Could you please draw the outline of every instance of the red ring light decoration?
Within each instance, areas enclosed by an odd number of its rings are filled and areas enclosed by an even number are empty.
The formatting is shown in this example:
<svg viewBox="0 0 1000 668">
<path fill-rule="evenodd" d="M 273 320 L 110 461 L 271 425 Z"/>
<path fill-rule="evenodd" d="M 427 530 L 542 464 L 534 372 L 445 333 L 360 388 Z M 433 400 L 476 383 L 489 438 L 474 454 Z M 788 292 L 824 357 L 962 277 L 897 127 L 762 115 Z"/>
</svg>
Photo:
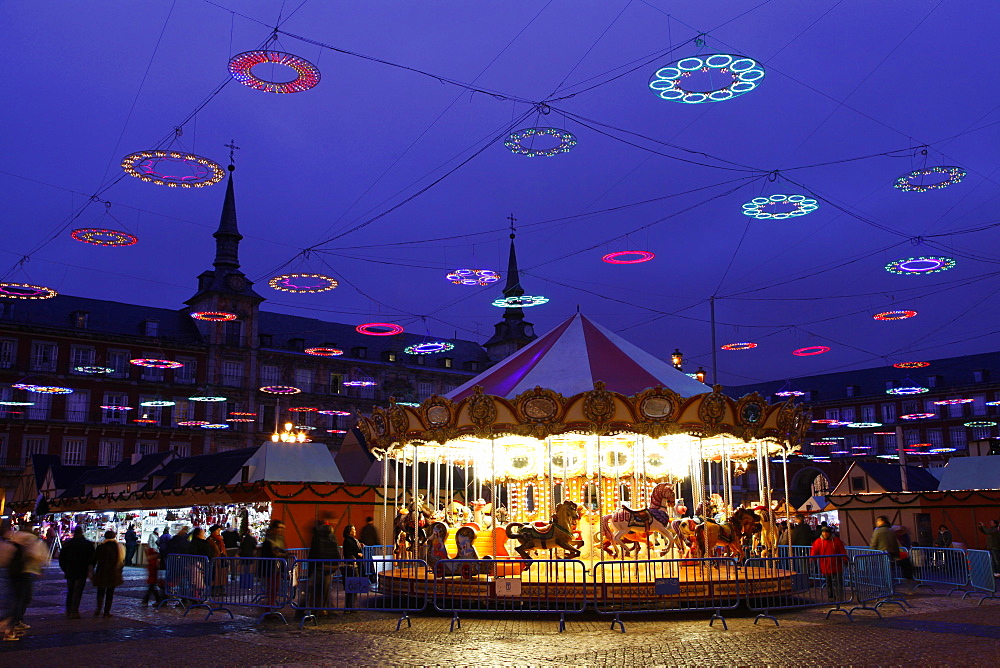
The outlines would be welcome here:
<svg viewBox="0 0 1000 668">
<path fill-rule="evenodd" d="M 757 343 L 749 342 L 740 342 L 736 343 L 727 344 L 720 346 L 720 349 L 730 351 L 737 351 L 753 349 L 759 345 Z"/>
<path fill-rule="evenodd" d="M 311 355 L 318 356 L 329 357 L 340 356 L 344 354 L 343 350 L 335 348 L 320 347 L 306 348 L 304 352 Z"/>
<path fill-rule="evenodd" d="M 603 262 L 614 264 L 633 264 L 646 262 L 655 258 L 655 254 L 648 251 L 619 251 L 604 255 L 602 258 Z M 617 259 L 623 256 L 639 256 L 634 259 Z"/>
<path fill-rule="evenodd" d="M 908 369 L 915 368 L 921 368 L 925 367 L 930 366 L 930 362 L 901 362 L 893 364 L 894 368 Z"/>
<path fill-rule="evenodd" d="M 331 410 L 321 410 L 317 413 L 322 415 L 343 416 L 348 416 L 352 414 L 347 411 Z"/>
<path fill-rule="evenodd" d="M 405 332 L 403 327 L 399 325 L 391 323 L 372 322 L 359 325 L 356 327 L 356 331 L 362 334 L 374 336 L 391 336 Z M 384 328 L 389 331 L 372 331 L 372 328 Z"/>
<path fill-rule="evenodd" d="M 133 407 L 118 405 L 101 405 L 100 408 L 105 410 L 114 411 L 127 411 L 134 410 Z"/>
<path fill-rule="evenodd" d="M 203 426 L 209 424 L 209 422 L 201 420 L 191 420 L 187 421 L 183 421 L 177 422 L 178 426 L 194 426 L 198 427 Z"/>
<path fill-rule="evenodd" d="M 830 419 L 820 419 L 816 420 L 812 420 L 812 424 L 819 424 L 826 425 L 839 424 L 841 421 Z"/>
<path fill-rule="evenodd" d="M 247 412 L 233 411 L 228 414 L 232 416 L 243 417 L 256 417 L 258 413 L 252 412 Z"/>
<path fill-rule="evenodd" d="M 130 363 L 134 365 L 146 368 L 167 369 L 175 369 L 183 367 L 183 363 L 164 359 L 138 358 L 129 360 Z"/>
<path fill-rule="evenodd" d="M 126 173 L 146 182 L 172 187 L 195 188 L 213 185 L 224 178 L 225 172 L 219 164 L 209 159 L 194 154 L 163 150 L 150 150 L 132 153 L 122 159 L 121 166 Z M 179 173 L 168 173 L 160 170 L 162 164 L 179 163 L 184 166 Z"/>
<path fill-rule="evenodd" d="M 837 441 L 815 441 L 811 444 L 821 446 L 833 446 L 837 445 Z"/>
<path fill-rule="evenodd" d="M 348 430 L 334 429 L 325 430 L 328 432 L 326 433 L 337 434 L 346 434 Z"/>
<path fill-rule="evenodd" d="M 0 282 L 0 297 L 30 300 L 39 300 L 52 298 L 58 295 L 56 290 L 46 287 L 23 283 Z"/>
<path fill-rule="evenodd" d="M 900 419 L 907 420 L 913 420 L 934 418 L 938 416 L 933 413 L 916 413 L 912 414 L 902 415 L 901 414 Z"/>
<path fill-rule="evenodd" d="M 802 348 L 792 351 L 792 354 L 798 356 L 811 356 L 825 353 L 831 350 L 828 346 L 813 346 Z"/>
<path fill-rule="evenodd" d="M 878 313 L 872 316 L 874 320 L 887 321 L 893 321 L 911 318 L 917 315 L 917 312 L 912 310 L 893 310 Z"/>
<path fill-rule="evenodd" d="M 242 52 L 231 59 L 228 66 L 231 76 L 241 83 L 256 90 L 281 94 L 302 92 L 311 89 L 319 83 L 321 75 L 317 67 L 309 61 L 289 53 L 264 50 Z M 262 63 L 274 63 L 291 68 L 299 76 L 290 82 L 274 82 L 263 79 L 253 74 L 252 68 Z"/>
<path fill-rule="evenodd" d="M 211 322 L 224 322 L 236 320 L 238 316 L 234 313 L 217 311 L 201 311 L 191 313 L 190 315 L 193 319 Z"/>
<path fill-rule="evenodd" d="M 291 407 L 287 409 L 291 412 L 296 412 L 300 413 L 305 412 L 318 412 L 318 409 L 314 407 Z"/>
<path fill-rule="evenodd" d="M 130 246 L 136 244 L 138 240 L 136 236 L 129 233 L 117 230 L 98 228 L 80 228 L 72 231 L 70 236 L 74 239 L 81 242 L 99 246 L 110 247 L 121 247 Z"/>
<path fill-rule="evenodd" d="M 264 386 L 259 388 L 259 391 L 271 394 L 283 394 L 287 395 L 300 393 L 302 390 L 296 387 L 275 385 L 273 386 Z"/>
<path fill-rule="evenodd" d="M 139 418 L 133 419 L 133 423 L 142 424 L 156 424 L 159 422 L 155 419 L 143 418 Z"/>
<path fill-rule="evenodd" d="M 934 405 L 958 405 L 962 404 L 973 403 L 975 399 L 945 399 L 947 400 L 933 401 Z"/>
<path fill-rule="evenodd" d="M 892 431 L 889 431 L 891 432 L 873 432 L 874 435 L 883 435 L 890 436 L 888 435 L 894 436 L 896 432 Z"/>
</svg>

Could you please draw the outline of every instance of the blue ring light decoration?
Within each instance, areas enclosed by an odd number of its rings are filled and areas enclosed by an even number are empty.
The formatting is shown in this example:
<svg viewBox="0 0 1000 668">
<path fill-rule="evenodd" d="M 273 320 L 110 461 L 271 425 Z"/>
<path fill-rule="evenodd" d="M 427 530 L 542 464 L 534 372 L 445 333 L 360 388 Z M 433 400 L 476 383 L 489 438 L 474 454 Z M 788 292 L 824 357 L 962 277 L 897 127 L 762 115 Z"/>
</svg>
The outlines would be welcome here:
<svg viewBox="0 0 1000 668">
<path fill-rule="evenodd" d="M 742 205 L 743 214 L 758 219 L 767 219 L 778 220 L 807 215 L 819 208 L 817 200 L 800 195 L 775 194 L 768 197 L 757 197 Z M 780 213 L 771 213 L 764 210 L 766 206 L 774 204 L 788 204 L 795 208 L 791 211 Z"/>
<path fill-rule="evenodd" d="M 418 355 L 433 354 L 452 350 L 455 346 L 451 343 L 439 341 L 428 342 L 407 346 L 404 350 L 405 354 Z"/>
<path fill-rule="evenodd" d="M 536 296 L 525 295 L 521 296 L 514 296 L 497 299 L 492 302 L 493 306 L 501 308 L 526 308 L 544 304 L 549 302 L 549 298 L 542 296 Z"/>
<path fill-rule="evenodd" d="M 765 69 L 756 60 L 743 56 L 719 53 L 705 56 L 692 56 L 675 61 L 660 69 L 650 79 L 649 86 L 659 97 L 666 100 L 690 104 L 726 101 L 754 90 L 765 76 Z M 707 91 L 694 91 L 686 89 L 681 85 L 682 81 L 698 71 L 729 75 L 731 81 L 722 87 Z"/>
<path fill-rule="evenodd" d="M 543 156 L 548 157 L 568 152 L 578 143 L 574 134 L 563 129 L 547 127 L 533 127 L 512 132 L 504 144 L 511 152 L 529 157 Z M 557 138 L 560 142 L 557 146 L 547 149 L 534 149 L 524 145 L 525 140 L 546 135 Z"/>
</svg>

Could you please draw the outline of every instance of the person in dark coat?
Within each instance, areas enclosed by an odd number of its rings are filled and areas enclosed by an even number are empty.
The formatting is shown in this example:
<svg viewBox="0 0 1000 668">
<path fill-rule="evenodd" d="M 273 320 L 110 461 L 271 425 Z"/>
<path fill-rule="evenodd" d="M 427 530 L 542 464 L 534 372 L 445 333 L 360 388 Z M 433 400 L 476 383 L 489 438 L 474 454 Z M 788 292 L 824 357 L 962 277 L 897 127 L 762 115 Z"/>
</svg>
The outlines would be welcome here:
<svg viewBox="0 0 1000 668">
<path fill-rule="evenodd" d="M 934 546 L 941 548 L 951 548 L 953 543 L 952 534 L 946 525 L 940 525 L 937 536 L 935 537 Z"/>
<path fill-rule="evenodd" d="M 190 554 L 190 541 L 188 535 L 188 527 L 181 527 L 176 534 L 167 541 L 165 552 L 161 549 L 161 556 L 165 561 L 169 555 L 174 554 L 182 555 L 183 554 Z"/>
<path fill-rule="evenodd" d="M 378 531 L 374 523 L 373 517 L 370 516 L 366 518 L 366 525 L 360 530 L 359 540 L 363 545 L 368 546 L 380 545 L 380 543 Z"/>
<path fill-rule="evenodd" d="M 265 583 L 265 608 L 279 608 L 277 602 L 284 570 L 280 564 L 285 562 L 269 561 L 273 559 L 286 559 L 288 555 L 284 536 L 285 524 L 279 520 L 273 519 L 270 524 L 265 534 L 265 538 L 260 550 L 261 561 L 258 566 L 258 575 Z"/>
<path fill-rule="evenodd" d="M 158 537 L 156 546 L 159 552 L 162 561 L 166 556 L 168 552 L 168 544 L 172 537 L 169 532 L 169 527 L 165 526 L 162 534 Z"/>
<path fill-rule="evenodd" d="M 240 537 L 238 532 L 230 526 L 224 529 L 221 533 L 221 537 L 225 547 L 225 552 L 222 556 L 235 557 L 237 554 L 240 542 Z"/>
<path fill-rule="evenodd" d="M 339 564 L 310 561 L 308 567 L 309 587 L 307 593 L 307 605 L 320 609 L 329 607 L 330 590 L 333 576 Z M 339 544 L 333 534 L 332 526 L 322 523 L 315 528 L 308 554 L 308 560 L 338 560 L 342 558 Z M 323 610 L 318 613 L 325 616 L 327 611 Z"/>
<path fill-rule="evenodd" d="M 117 542 L 115 531 L 107 530 L 104 535 L 105 540 L 95 550 L 91 562 L 94 567 L 92 581 L 97 590 L 97 606 L 93 616 L 99 616 L 103 605 L 103 617 L 108 618 L 112 617 L 111 610 L 115 588 L 123 583 L 124 546 Z"/>
<path fill-rule="evenodd" d="M 987 536 L 985 548 L 990 552 L 992 560 L 994 576 L 1000 578 L 1000 522 L 994 519 L 990 521 L 990 527 L 985 527 L 982 522 L 978 523 L 978 530 Z"/>
<path fill-rule="evenodd" d="M 187 554 L 204 557 L 209 560 L 214 556 L 213 551 L 206 538 L 204 528 L 197 527 L 193 529 L 189 543 Z"/>
<path fill-rule="evenodd" d="M 129 566 L 133 565 L 134 558 L 138 547 L 139 539 L 134 529 L 134 526 L 130 524 L 124 535 L 125 551 L 125 558 L 124 565 Z"/>
<path fill-rule="evenodd" d="M 355 577 L 359 575 L 358 567 L 363 554 L 363 546 L 357 538 L 357 531 L 353 524 L 348 524 L 343 531 L 343 540 L 342 549 L 343 559 L 351 561 L 343 565 L 343 573 L 345 580 L 345 608 L 353 608 L 356 600 L 356 594 L 352 593 L 346 593 L 346 578 L 351 577 Z M 357 612 L 354 610 L 347 610 L 346 612 Z"/>
<path fill-rule="evenodd" d="M 85 538 L 83 526 L 77 526 L 74 530 L 73 537 L 63 544 L 59 557 L 59 565 L 67 581 L 66 616 L 70 619 L 80 619 L 79 608 L 95 549 L 94 544 Z"/>
<path fill-rule="evenodd" d="M 792 544 L 796 545 L 811 546 L 816 538 L 815 534 L 807 522 L 803 521 L 799 521 L 792 529 L 791 534 Z"/>
</svg>

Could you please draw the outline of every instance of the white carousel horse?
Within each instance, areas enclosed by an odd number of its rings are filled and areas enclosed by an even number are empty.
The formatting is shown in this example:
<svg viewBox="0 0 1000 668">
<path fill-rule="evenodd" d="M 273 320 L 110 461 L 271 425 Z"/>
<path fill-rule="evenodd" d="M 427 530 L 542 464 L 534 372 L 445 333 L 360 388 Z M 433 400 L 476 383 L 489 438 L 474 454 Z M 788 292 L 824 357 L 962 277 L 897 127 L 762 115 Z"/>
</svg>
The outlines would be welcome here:
<svg viewBox="0 0 1000 668">
<path fill-rule="evenodd" d="M 603 543 L 602 548 L 617 556 L 617 548 L 620 547 L 625 555 L 631 555 L 631 549 L 625 541 L 626 535 L 638 529 L 645 532 L 647 537 L 653 532 L 661 534 L 668 542 L 661 555 L 665 555 L 672 549 L 681 547 L 676 540 L 676 536 L 669 526 L 671 519 L 669 512 L 675 501 L 672 483 L 659 483 L 653 490 L 650 496 L 649 505 L 645 510 L 634 510 L 625 506 L 611 514 L 602 516 L 600 522 Z M 640 544 L 637 540 L 629 540 L 635 545 L 637 555 Z"/>
</svg>

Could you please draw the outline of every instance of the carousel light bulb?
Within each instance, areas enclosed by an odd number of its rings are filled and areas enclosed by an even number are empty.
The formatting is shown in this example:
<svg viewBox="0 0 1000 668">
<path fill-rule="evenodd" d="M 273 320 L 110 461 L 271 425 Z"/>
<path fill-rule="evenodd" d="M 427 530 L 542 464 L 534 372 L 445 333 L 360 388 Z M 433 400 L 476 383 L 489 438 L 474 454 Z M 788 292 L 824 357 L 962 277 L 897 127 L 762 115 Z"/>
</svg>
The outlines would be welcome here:
<svg viewBox="0 0 1000 668">
<path fill-rule="evenodd" d="M 274 442 L 279 442 L 280 440 L 280 435 L 277 433 L 275 433 L 271 435 L 271 440 Z"/>
<path fill-rule="evenodd" d="M 285 431 L 291 431 L 294 425 L 290 422 L 286 422 L 284 426 Z"/>
</svg>

